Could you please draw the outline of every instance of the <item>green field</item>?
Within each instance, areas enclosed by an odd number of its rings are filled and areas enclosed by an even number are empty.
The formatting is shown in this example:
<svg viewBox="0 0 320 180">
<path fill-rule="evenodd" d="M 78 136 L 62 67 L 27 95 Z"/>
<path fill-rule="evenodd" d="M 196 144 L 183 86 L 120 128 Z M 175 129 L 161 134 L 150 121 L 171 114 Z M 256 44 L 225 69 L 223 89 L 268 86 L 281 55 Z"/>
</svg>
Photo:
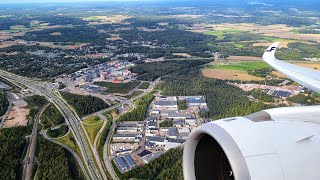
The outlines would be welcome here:
<svg viewBox="0 0 320 180">
<path fill-rule="evenodd" d="M 245 31 L 238 29 L 226 29 L 222 31 L 217 30 L 213 30 L 203 33 L 207 35 L 212 35 L 217 37 L 218 40 L 221 40 L 225 38 L 225 34 L 229 34 L 243 32 Z"/>
<path fill-rule="evenodd" d="M 290 39 L 286 39 L 274 37 L 265 36 L 264 39 L 265 40 L 271 42 L 297 42 L 297 40 Z"/>
<path fill-rule="evenodd" d="M 262 69 L 270 67 L 266 64 L 267 63 L 260 61 L 256 61 L 258 62 L 242 62 L 233 64 L 219 65 L 214 66 L 210 66 L 210 68 L 214 69 L 218 69 L 233 70 L 240 70 L 249 71 L 258 69 Z"/>
<path fill-rule="evenodd" d="M 67 135 L 63 137 L 59 138 L 52 139 L 63 144 L 67 146 L 74 151 L 79 155 L 81 155 L 80 150 L 78 149 L 76 141 L 72 133 L 71 132 L 70 130 Z"/>
<path fill-rule="evenodd" d="M 99 117 L 95 116 L 91 118 L 89 118 L 83 121 L 83 123 L 84 127 L 87 132 L 89 136 L 89 138 L 92 144 L 94 143 L 94 140 L 96 136 L 101 128 L 103 124 L 103 122 Z"/>
<path fill-rule="evenodd" d="M 139 89 L 149 89 L 147 88 L 151 85 L 150 84 L 149 82 L 144 82 L 140 85 Z"/>
</svg>

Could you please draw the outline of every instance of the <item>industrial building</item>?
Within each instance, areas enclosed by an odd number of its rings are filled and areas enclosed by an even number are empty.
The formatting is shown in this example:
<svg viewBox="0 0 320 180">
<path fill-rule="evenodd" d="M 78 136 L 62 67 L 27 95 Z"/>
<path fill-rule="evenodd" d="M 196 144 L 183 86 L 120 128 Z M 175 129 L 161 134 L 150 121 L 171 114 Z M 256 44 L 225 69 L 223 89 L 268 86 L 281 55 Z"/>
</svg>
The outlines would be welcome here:
<svg viewBox="0 0 320 180">
<path fill-rule="evenodd" d="M 143 162 L 147 164 L 151 162 L 153 160 L 161 156 L 164 152 L 159 152 L 150 154 L 146 155 L 142 157 Z"/>
<path fill-rule="evenodd" d="M 130 170 L 136 166 L 135 162 L 134 161 L 131 156 L 127 155 L 123 155 L 125 156 L 119 156 L 115 157 L 115 161 L 117 165 L 123 173 L 124 172 Z"/>
<path fill-rule="evenodd" d="M 138 142 L 140 141 L 139 136 L 140 135 L 134 134 L 114 134 L 113 137 L 113 141 L 116 142 Z"/>
<path fill-rule="evenodd" d="M 168 127 L 167 137 L 170 138 L 177 138 L 179 134 L 178 131 L 179 130 L 175 127 L 170 127 L 169 129 Z"/>
</svg>

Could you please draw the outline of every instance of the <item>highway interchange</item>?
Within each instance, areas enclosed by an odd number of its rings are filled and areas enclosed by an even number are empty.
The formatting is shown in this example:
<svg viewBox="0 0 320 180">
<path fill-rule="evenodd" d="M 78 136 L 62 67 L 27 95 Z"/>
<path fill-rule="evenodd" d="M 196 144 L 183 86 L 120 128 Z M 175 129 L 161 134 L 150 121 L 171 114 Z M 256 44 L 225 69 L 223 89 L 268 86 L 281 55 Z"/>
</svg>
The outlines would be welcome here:
<svg viewBox="0 0 320 180">
<path fill-rule="evenodd" d="M 27 88 L 46 98 L 50 102 L 59 110 L 65 119 L 67 124 L 70 128 L 71 132 L 75 138 L 81 154 L 81 158 L 78 157 L 75 152 L 60 143 L 55 142 L 47 136 L 45 132 L 41 132 L 45 139 L 49 140 L 63 146 L 69 150 L 75 157 L 79 161 L 80 166 L 83 171 L 86 178 L 90 177 L 92 179 L 108 179 L 106 174 L 102 166 L 102 163 L 95 147 L 95 142 L 94 145 L 90 144 L 87 133 L 83 131 L 82 125 L 80 121 L 84 118 L 80 118 L 71 106 L 61 97 L 60 93 L 52 90 L 44 83 L 39 81 L 35 81 L 27 78 L 10 73 L 6 71 L 0 70 L 0 76 L 15 85 L 22 88 Z M 96 115 L 101 117 L 103 112 L 117 108 L 124 104 L 128 104 L 133 110 L 135 107 L 133 101 L 138 99 L 145 95 L 153 90 L 156 85 L 160 80 L 159 78 L 151 83 L 150 87 L 141 94 L 130 100 L 125 100 L 121 98 L 116 99 L 121 103 L 110 107 L 87 116 L 85 118 L 89 117 Z M 116 125 L 116 119 L 113 119 L 113 123 L 104 146 L 104 157 L 103 161 L 112 179 L 118 179 L 118 178 L 112 167 L 111 160 L 109 156 L 105 154 L 105 149 L 109 146 L 108 143 L 112 135 L 112 133 Z M 33 131 L 31 138 L 34 139 L 35 136 Z M 30 170 L 30 166 L 26 166 L 26 169 Z M 33 157 L 33 152 L 29 155 Z"/>
<path fill-rule="evenodd" d="M 60 97 L 59 95 L 48 88 L 43 83 L 31 80 L 27 78 L 23 77 L 1 70 L 0 71 L 0 76 L 10 82 L 17 85 L 21 85 L 33 90 L 39 94 L 45 97 L 50 102 L 57 107 L 57 108 L 65 118 L 66 122 L 69 126 L 71 131 L 75 138 L 79 148 L 87 170 L 89 174 L 92 179 L 107 179 L 107 177 L 102 168 L 101 169 L 99 165 L 99 170 L 92 156 L 91 150 L 80 124 L 80 117 L 76 113 L 71 106 L 67 104 L 65 100 Z"/>
</svg>

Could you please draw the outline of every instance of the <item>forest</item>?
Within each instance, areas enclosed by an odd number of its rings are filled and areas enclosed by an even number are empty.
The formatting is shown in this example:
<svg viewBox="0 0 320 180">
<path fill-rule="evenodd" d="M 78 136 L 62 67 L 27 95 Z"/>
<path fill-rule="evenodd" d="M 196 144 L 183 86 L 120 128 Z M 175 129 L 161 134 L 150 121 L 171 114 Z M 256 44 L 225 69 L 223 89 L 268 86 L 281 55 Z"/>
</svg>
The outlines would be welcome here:
<svg viewBox="0 0 320 180">
<path fill-rule="evenodd" d="M 251 95 L 255 98 L 261 101 L 266 102 L 274 102 L 274 98 L 270 95 L 266 94 L 263 90 L 254 90 L 244 93 L 250 95 Z"/>
<path fill-rule="evenodd" d="M 64 122 L 65 121 L 64 118 L 57 108 L 51 104 L 45 109 L 41 116 L 41 123 L 44 127 L 43 128 L 45 129 L 51 127 L 56 126 Z"/>
<path fill-rule="evenodd" d="M 320 102 L 318 101 L 313 97 L 307 94 L 301 93 L 296 96 L 288 97 L 287 100 L 292 102 L 304 105 L 314 105 Z"/>
<path fill-rule="evenodd" d="M 0 92 L 0 117 L 5 114 L 8 108 L 9 104 L 8 100 L 4 92 Z"/>
<path fill-rule="evenodd" d="M 62 136 L 66 134 L 67 134 L 67 133 L 69 130 L 68 125 L 61 125 L 59 128 L 51 130 L 50 128 L 47 132 L 47 133 L 49 136 L 49 137 L 53 138 L 57 138 Z"/>
<path fill-rule="evenodd" d="M 250 101 L 244 94 L 242 90 L 229 84 L 225 81 L 221 80 L 204 78 L 200 76 L 197 70 L 188 74 L 183 75 L 183 73 L 178 76 L 173 76 L 162 78 L 166 82 L 159 85 L 163 95 L 174 96 L 200 95 L 205 96 L 210 112 L 202 112 L 201 115 L 206 118 L 218 119 L 228 117 L 238 116 L 245 115 L 265 109 L 270 108 L 262 102 L 254 102 Z"/>
<path fill-rule="evenodd" d="M 143 179 L 162 180 L 166 179 L 183 180 L 182 162 L 183 148 L 175 148 L 177 149 L 172 149 L 167 152 L 166 153 L 166 154 L 161 156 L 155 160 L 146 165 L 138 167 L 134 169 L 123 174 L 123 177 L 119 177 L 124 180 L 132 178 L 135 179 Z"/>
<path fill-rule="evenodd" d="M 48 42 L 79 42 L 84 43 L 95 42 L 104 41 L 105 39 L 110 37 L 110 35 L 100 33 L 94 28 L 86 26 L 78 26 L 74 28 L 54 28 L 37 31 L 27 32 L 22 38 L 29 41 Z"/>
<path fill-rule="evenodd" d="M 171 61 L 158 62 L 150 63 L 138 64 L 130 69 L 134 72 L 139 74 L 140 76 L 137 78 L 141 80 L 152 81 L 158 78 L 159 77 L 164 76 L 183 69 L 189 69 L 194 67 L 203 65 L 209 62 L 208 60 L 189 60 L 181 61 L 169 60 Z"/>
<path fill-rule="evenodd" d="M 152 92 L 148 94 L 139 99 L 134 102 L 136 106 L 136 108 L 129 112 L 121 116 L 118 120 L 119 122 L 124 121 L 143 121 L 145 117 L 147 109 L 149 104 L 152 100 L 154 97 Z"/>
<path fill-rule="evenodd" d="M 39 162 L 37 170 L 37 175 L 38 179 L 49 179 L 64 180 L 68 180 L 83 179 L 82 177 L 81 179 L 81 174 L 78 170 L 78 166 L 76 161 L 72 155 L 72 154 L 62 147 L 49 141 L 48 141 L 41 137 L 38 137 L 38 146 L 39 148 L 37 157 L 38 157 Z"/>
<path fill-rule="evenodd" d="M 173 127 L 173 120 L 171 119 L 165 119 L 163 122 L 159 123 L 159 126 L 162 127 Z"/>
<path fill-rule="evenodd" d="M 108 93 L 115 93 L 126 94 L 136 87 L 140 84 L 140 81 L 131 81 L 133 82 L 123 83 L 119 83 L 103 82 L 96 82 L 93 84 L 108 88 L 106 91 Z"/>
<path fill-rule="evenodd" d="M 36 114 L 41 107 L 47 103 L 47 99 L 46 101 L 45 97 L 37 95 L 32 95 L 34 96 L 29 96 L 25 98 L 25 99 L 28 104 L 28 108 L 30 108 L 30 113 L 29 111 L 28 118 L 29 120 L 33 120 L 35 118 Z"/>
<path fill-rule="evenodd" d="M 73 106 L 80 117 L 83 116 L 105 109 L 109 107 L 102 99 L 95 97 L 88 95 L 90 96 L 86 96 L 78 95 L 66 92 L 62 92 L 61 94 L 66 101 L 72 106 Z"/>
<path fill-rule="evenodd" d="M 20 53 L 12 55 L 4 55 L 0 56 L 0 69 L 2 69 L 19 75 L 31 77 L 36 77 L 43 78 L 54 77 L 61 74 L 66 73 L 68 74 L 76 71 L 82 68 L 84 68 L 90 65 L 98 64 L 104 62 L 109 61 L 109 59 L 107 58 L 89 59 L 91 60 L 85 59 L 74 58 L 70 57 L 58 56 L 52 58 L 48 58 L 47 55 L 39 56 L 41 55 L 33 55 L 26 52 L 22 52 L 24 53 Z"/>
<path fill-rule="evenodd" d="M 14 180 L 19 179 L 20 179 L 22 174 L 20 160 L 24 159 L 23 158 L 23 153 L 26 143 L 26 141 L 25 136 L 31 134 L 32 127 L 30 126 L 26 126 L 28 127 L 20 127 L 8 128 L 0 129 L 0 162 L 1 160 L 0 167 L 0 179 Z"/>
</svg>

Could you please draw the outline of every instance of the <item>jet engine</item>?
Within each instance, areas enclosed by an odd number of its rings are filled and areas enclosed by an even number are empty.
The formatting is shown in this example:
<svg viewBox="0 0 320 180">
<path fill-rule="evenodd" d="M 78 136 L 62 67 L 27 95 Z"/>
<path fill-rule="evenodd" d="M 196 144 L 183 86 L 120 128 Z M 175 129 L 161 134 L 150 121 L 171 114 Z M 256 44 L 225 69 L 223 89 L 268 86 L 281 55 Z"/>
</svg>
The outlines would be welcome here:
<svg viewBox="0 0 320 180">
<path fill-rule="evenodd" d="M 242 117 L 229 118 L 215 121 L 202 125 L 190 134 L 184 147 L 183 164 L 184 178 L 187 180 L 246 180 L 320 180 L 320 172 L 319 168 L 320 162 L 320 106 L 310 106 L 308 107 L 294 107 L 278 108 L 266 110 Z"/>
</svg>

